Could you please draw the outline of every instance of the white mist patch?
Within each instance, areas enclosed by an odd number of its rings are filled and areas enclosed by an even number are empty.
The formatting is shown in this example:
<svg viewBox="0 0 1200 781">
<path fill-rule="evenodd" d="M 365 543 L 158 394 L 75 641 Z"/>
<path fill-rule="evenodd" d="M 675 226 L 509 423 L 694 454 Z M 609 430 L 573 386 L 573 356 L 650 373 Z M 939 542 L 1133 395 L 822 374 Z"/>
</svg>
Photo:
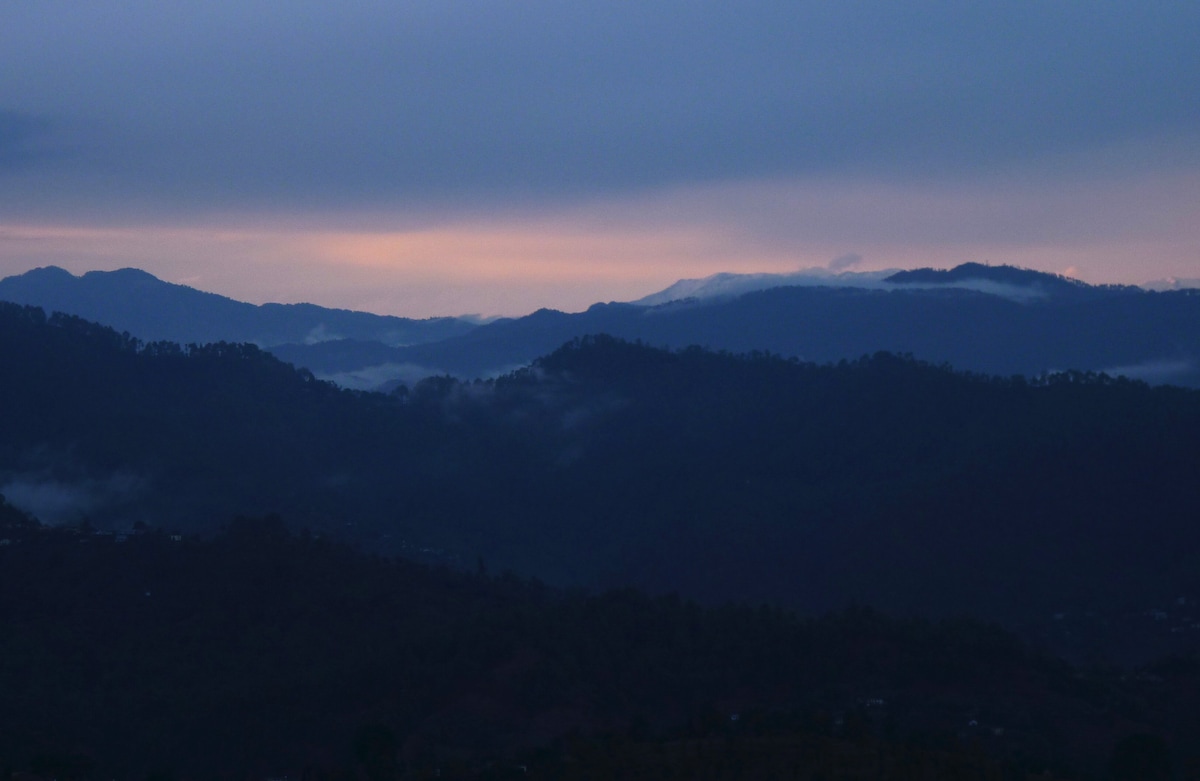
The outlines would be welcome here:
<svg viewBox="0 0 1200 781">
<path fill-rule="evenodd" d="M 69 481 L 55 478 L 45 473 L 27 473 L 9 476 L 0 489 L 9 503 L 46 524 L 57 525 L 77 523 L 86 517 L 114 504 L 126 501 L 141 491 L 144 483 L 142 479 L 127 473 L 118 473 L 102 479 L 89 478 Z"/>
<path fill-rule="evenodd" d="M 778 287 L 846 287 L 876 289 L 889 289 L 893 287 L 882 280 L 896 273 L 898 269 L 864 272 L 856 272 L 817 267 L 792 273 L 770 273 L 750 274 L 720 273 L 701 279 L 684 279 L 659 292 L 631 302 L 636 305 L 654 306 L 690 298 L 705 300 L 737 297 L 746 293 Z M 833 264 L 841 263 L 844 268 L 861 261 L 861 257 L 852 254 L 833 260 Z"/>
<path fill-rule="evenodd" d="M 1122 366 L 1118 366 L 1104 369 L 1103 373 L 1113 376 L 1121 376 L 1146 382 L 1150 384 L 1170 384 L 1186 377 L 1194 372 L 1196 368 L 1194 362 L 1188 359 L 1178 359 L 1174 360 L 1157 360 Z"/>
<path fill-rule="evenodd" d="M 323 323 L 320 323 L 308 332 L 303 341 L 307 345 L 312 345 L 330 341 L 334 341 L 343 338 L 339 335 L 329 331 Z"/>
<path fill-rule="evenodd" d="M 659 292 L 630 303 L 653 308 L 663 304 L 688 301 L 703 304 L 716 300 L 735 298 L 750 292 L 781 287 L 834 287 L 889 291 L 900 290 L 969 290 L 1024 304 L 1045 300 L 1051 297 L 1051 292 L 1036 281 L 1025 285 L 982 278 L 950 280 L 889 282 L 888 278 L 897 273 L 896 269 L 858 272 L 846 270 L 860 263 L 863 257 L 854 252 L 831 260 L 828 267 L 814 267 L 791 273 L 763 273 L 753 274 L 719 273 L 700 279 L 684 279 Z"/>
<path fill-rule="evenodd" d="M 314 375 L 319 379 L 331 382 L 345 389 L 369 391 L 381 390 L 401 383 L 410 386 L 427 377 L 445 375 L 444 371 L 409 363 L 386 363 L 342 372 L 328 373 Z"/>
<path fill-rule="evenodd" d="M 840 256 L 830 261 L 828 265 L 829 270 L 836 273 L 844 271 L 861 263 L 863 259 L 862 255 L 852 252 Z"/>
<path fill-rule="evenodd" d="M 1186 278 L 1168 277 L 1163 279 L 1155 280 L 1145 283 L 1139 286 L 1146 290 L 1157 292 L 1165 292 L 1181 290 L 1200 289 L 1200 279 L 1194 278 Z"/>
</svg>

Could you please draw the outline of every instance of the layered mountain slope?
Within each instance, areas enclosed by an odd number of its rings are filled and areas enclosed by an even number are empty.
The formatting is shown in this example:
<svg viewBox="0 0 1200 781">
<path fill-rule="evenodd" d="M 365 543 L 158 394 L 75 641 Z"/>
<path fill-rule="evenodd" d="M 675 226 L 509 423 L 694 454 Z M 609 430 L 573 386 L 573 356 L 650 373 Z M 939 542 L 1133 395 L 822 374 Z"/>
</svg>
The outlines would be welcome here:
<svg viewBox="0 0 1200 781">
<path fill-rule="evenodd" d="M 0 280 L 0 300 L 41 307 L 49 311 L 59 311 L 104 324 L 144 340 L 202 344 L 221 341 L 250 342 L 265 346 L 289 343 L 312 343 L 341 338 L 363 339 L 394 346 L 441 339 L 472 330 L 474 322 L 450 317 L 419 320 L 326 308 L 310 304 L 275 304 L 253 305 L 181 285 L 168 283 L 135 268 L 109 272 L 93 271 L 77 277 L 58 267 L 45 267 Z"/>
<path fill-rule="evenodd" d="M 820 362 L 852 359 L 881 350 L 912 354 L 924 360 L 984 373 L 1033 375 L 1067 369 L 1107 372 L 1162 383 L 1200 386 L 1200 291 L 1151 292 L 1132 287 L 1087 285 L 1064 277 L 1010 267 L 966 264 L 949 270 L 922 269 L 885 274 L 726 275 L 682 282 L 637 304 L 599 304 L 575 315 L 548 310 L 482 325 L 456 318 L 411 320 L 302 305 L 251 305 L 158 280 L 137 270 L 89 273 L 77 278 L 58 268 L 40 269 L 0 281 L 0 298 L 84 316 L 147 340 L 165 339 L 178 342 L 247 341 L 264 346 L 285 360 L 349 388 L 386 389 L 445 372 L 464 378 L 495 376 L 522 366 L 569 340 L 601 332 L 674 349 L 692 345 L 736 352 L 759 350 Z"/>
<path fill-rule="evenodd" d="M 1039 383 L 968 376 L 890 355 L 825 367 L 768 357 L 740 358 L 697 350 L 671 353 L 600 337 L 573 344 L 536 362 L 535 367 L 485 384 L 431 379 L 392 397 L 341 392 L 251 346 L 223 345 L 186 350 L 164 345 L 144 346 L 85 321 L 7 305 L 0 316 L 0 492 L 19 507 L 56 523 L 127 529 L 134 521 L 210 532 L 236 513 L 280 512 L 289 522 L 380 550 L 517 571 L 563 585 L 634 586 L 711 601 L 746 600 L 819 610 L 855 602 L 929 614 L 968 613 L 1028 628 L 1057 614 L 1105 617 L 1087 630 L 1071 625 L 1082 650 L 1138 655 L 1148 646 L 1191 642 L 1200 582 L 1188 553 L 1200 545 L 1193 509 L 1200 504 L 1200 397 L 1193 391 L 1070 373 Z M 1159 633 L 1126 631 L 1122 617 L 1176 604 L 1184 604 Z"/>
<path fill-rule="evenodd" d="M 543 310 L 522 318 L 495 322 L 458 337 L 399 349 L 367 352 L 353 345 L 286 346 L 276 352 L 287 360 L 330 375 L 362 368 L 364 359 L 381 366 L 419 366 L 464 377 L 489 376 L 523 365 L 567 340 L 600 332 L 672 348 L 694 345 L 736 352 L 759 350 L 819 362 L 853 359 L 880 350 L 912 354 L 921 359 L 981 373 L 1034 375 L 1068 369 L 1105 372 L 1158 382 L 1200 386 L 1200 292 L 1188 290 L 1155 293 L 1132 287 L 1092 286 L 1052 275 L 1011 268 L 968 264 L 949 271 L 924 270 L 903 272 L 856 286 L 783 286 L 741 294 L 679 300 L 655 306 L 600 303 L 577 315 Z"/>
</svg>

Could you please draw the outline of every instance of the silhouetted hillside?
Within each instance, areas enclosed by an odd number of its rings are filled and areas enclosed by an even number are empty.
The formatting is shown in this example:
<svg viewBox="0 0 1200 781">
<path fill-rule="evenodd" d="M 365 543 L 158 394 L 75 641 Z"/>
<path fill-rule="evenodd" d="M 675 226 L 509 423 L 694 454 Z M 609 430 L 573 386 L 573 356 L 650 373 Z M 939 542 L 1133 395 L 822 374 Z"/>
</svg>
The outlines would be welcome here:
<svg viewBox="0 0 1200 781">
<path fill-rule="evenodd" d="M 600 337 L 570 344 L 523 370 L 488 383 L 436 378 L 389 396 L 342 392 L 248 345 L 144 345 L 85 321 L 10 305 L 0 308 L 0 361 L 10 369 L 0 387 L 0 494 L 46 521 L 127 530 L 134 522 L 211 533 L 215 523 L 239 513 L 280 512 L 292 523 L 384 551 L 471 567 L 477 560 L 562 585 L 635 586 L 656 593 L 675 591 L 709 603 L 750 599 L 816 612 L 857 602 L 924 616 L 964 613 L 997 620 L 1077 655 L 1130 659 L 1196 646 L 1200 581 L 1189 553 L 1200 545 L 1194 507 L 1200 506 L 1200 394 L 1077 372 L 1034 381 L 968 375 L 888 354 L 821 367 L 759 354 L 741 358 L 694 349 L 673 353 Z"/>
<path fill-rule="evenodd" d="M 895 621 L 863 608 L 808 621 L 765 607 L 704 608 L 675 598 L 654 599 L 626 590 L 591 597 L 564 593 L 510 577 L 459 574 L 363 555 L 308 535 L 289 536 L 278 519 L 238 519 L 213 540 L 176 539 L 150 528 L 122 538 L 83 530 L 27 530 L 0 550 L 0 772 L 32 771 L 47 779 L 271 777 L 545 779 L 674 777 L 722 779 L 813 777 L 860 779 L 931 777 L 1023 777 L 1027 772 L 1097 773 L 1133 739 L 1149 740 L 1150 758 L 1185 766 L 1196 758 L 1196 719 L 1186 715 L 1196 679 L 1195 664 L 1180 660 L 1126 680 L 1106 671 L 1079 671 L 1030 651 L 1008 633 L 974 622 Z"/>
<path fill-rule="evenodd" d="M 295 522 L 328 525 L 357 508 L 352 498 L 362 463 L 381 458 L 388 471 L 406 466 L 401 452 L 416 453 L 426 442 L 396 416 L 378 411 L 379 400 L 360 399 L 284 364 L 252 345 L 220 343 L 188 348 L 165 342 L 146 344 L 78 318 L 0 303 L 0 357 L 11 369 L 0 383 L 0 474 L 0 491 L 50 522 L 75 523 L 85 518 L 103 528 L 127 527 L 137 521 L 192 530 L 239 512 L 289 511 Z"/>
<path fill-rule="evenodd" d="M 968 376 L 888 355 L 831 367 L 796 364 L 765 356 L 745 360 L 693 350 L 675 354 L 599 339 L 558 351 L 535 364 L 535 370 L 496 382 L 497 398 L 556 399 L 562 460 L 552 484 L 542 486 L 526 515 L 546 518 L 545 537 L 575 536 L 578 549 L 608 553 L 611 582 L 633 582 L 652 589 L 679 588 L 717 600 L 731 591 L 756 600 L 787 592 L 791 603 L 819 609 L 833 594 L 908 612 L 932 607 L 1014 618 L 1039 611 L 1137 609 L 1138 602 L 1197 592 L 1190 565 L 1170 552 L 1193 545 L 1197 458 L 1189 442 L 1200 432 L 1200 400 L 1196 393 L 1075 374 L 1041 384 Z M 1168 589 L 1155 596 L 1145 586 Z"/>
</svg>

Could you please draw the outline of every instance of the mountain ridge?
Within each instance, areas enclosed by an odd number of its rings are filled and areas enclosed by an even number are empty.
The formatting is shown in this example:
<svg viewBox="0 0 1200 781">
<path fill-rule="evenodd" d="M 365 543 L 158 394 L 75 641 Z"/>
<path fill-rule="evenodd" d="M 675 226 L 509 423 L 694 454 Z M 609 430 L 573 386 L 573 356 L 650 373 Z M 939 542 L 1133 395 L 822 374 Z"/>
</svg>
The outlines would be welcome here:
<svg viewBox="0 0 1200 781">
<path fill-rule="evenodd" d="M 0 298 L 61 310 L 103 323 L 146 340 L 255 342 L 287 361 L 346 387 L 368 390 L 414 384 L 424 376 L 493 377 L 525 365 L 569 340 L 601 332 L 671 348 L 699 345 L 733 352 L 764 351 L 819 362 L 847 360 L 884 349 L 983 373 L 1032 375 L 1070 369 L 1104 372 L 1157 382 L 1200 386 L 1200 295 L 1187 289 L 1153 292 L 1130 286 L 1090 285 L 1067 277 L 1014 267 L 968 263 L 949 269 L 837 273 L 822 269 L 789 275 L 715 275 L 705 280 L 682 280 L 661 292 L 634 302 L 598 303 L 577 314 L 542 309 L 525 316 L 479 323 L 455 317 L 416 321 L 302 304 L 257 306 L 164 282 L 135 269 L 74 275 L 52 266 L 0 281 Z"/>
<path fill-rule="evenodd" d="M 0 280 L 0 300 L 63 312 L 108 325 L 145 341 L 172 341 L 177 343 L 250 342 L 266 347 L 289 343 L 311 343 L 344 337 L 367 339 L 394 347 L 470 331 L 476 324 L 463 318 L 445 317 L 420 320 L 323 307 L 313 304 L 250 304 L 221 295 L 162 280 L 140 269 L 127 268 L 110 271 L 90 271 L 78 276 L 51 265 Z"/>
<path fill-rule="evenodd" d="M 353 541 L 371 550 L 465 567 L 476 560 L 566 587 L 635 587 L 657 594 L 676 592 L 705 603 L 766 601 L 810 613 L 858 602 L 901 614 L 976 615 L 1070 647 L 1144 659 L 1146 649 L 1200 644 L 1191 630 L 1200 581 L 1188 556 L 1200 541 L 1194 518 L 1200 401 L 1197 392 L 1077 372 L 1035 380 L 978 376 L 886 353 L 825 366 L 757 354 L 740 357 L 693 348 L 670 352 L 604 336 L 562 345 L 527 368 L 484 383 L 435 377 L 390 395 L 342 391 L 250 345 L 179 346 L 139 341 L 78 318 L 0 303 L 0 362 L 9 369 L 0 388 L 0 492 L 20 509 L 56 524 L 126 532 L 136 521 L 208 535 L 232 515 L 278 512 L 296 528 Z M 1128 618 L 1184 596 L 1177 622 L 1131 629 Z M 1059 612 L 1082 617 L 1065 638 L 1050 617 Z"/>
<path fill-rule="evenodd" d="M 600 333 L 676 349 L 693 345 L 734 352 L 764 351 L 820 363 L 855 358 L 881 350 L 912 354 L 925 360 L 989 374 L 1030 376 L 1067 369 L 1101 371 L 1174 384 L 1200 385 L 1200 296 L 1193 291 L 1155 293 L 1123 288 L 1070 287 L 1068 295 L 1045 295 L 1038 290 L 1026 301 L 975 289 L 939 285 L 887 288 L 789 286 L 753 291 L 735 297 L 696 302 L 674 301 L 649 307 L 620 303 L 598 304 L 581 313 L 543 312 L 490 324 L 446 340 L 385 351 L 389 363 L 422 366 L 463 377 L 492 376 L 527 363 L 569 339 Z M 318 349 L 295 344 L 279 350 L 280 356 L 321 373 L 328 368 L 314 359 Z"/>
</svg>

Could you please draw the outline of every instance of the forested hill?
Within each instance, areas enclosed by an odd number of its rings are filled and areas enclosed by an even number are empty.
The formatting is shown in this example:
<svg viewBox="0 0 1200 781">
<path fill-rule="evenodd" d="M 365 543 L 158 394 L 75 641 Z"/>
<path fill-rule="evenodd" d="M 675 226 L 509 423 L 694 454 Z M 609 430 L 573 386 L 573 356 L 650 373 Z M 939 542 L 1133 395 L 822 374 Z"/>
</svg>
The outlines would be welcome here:
<svg viewBox="0 0 1200 781">
<path fill-rule="evenodd" d="M 40 309 L 4 304 L 0 305 L 0 357 L 6 369 L 0 388 L 0 474 L 0 490 L 49 522 L 74 524 L 86 520 L 101 528 L 127 528 L 136 522 L 196 530 L 242 511 L 288 510 L 298 523 L 327 521 L 351 508 L 340 493 L 325 486 L 337 477 L 333 466 L 362 461 L 364 452 L 389 442 L 421 444 L 405 433 L 388 431 L 388 424 L 403 422 L 376 409 L 378 403 L 354 397 L 289 366 L 251 345 L 219 343 L 189 348 L 166 342 L 145 344 L 102 326 L 59 313 L 47 317 Z M 401 469 L 404 446 L 383 456 Z"/>
<path fill-rule="evenodd" d="M 1176 660 L 1125 676 L 1113 671 L 1074 668 L 1036 653 L 999 629 L 970 621 L 893 620 L 861 608 L 808 621 L 767 607 L 704 608 L 673 597 L 653 599 L 627 590 L 589 597 L 513 578 L 458 573 L 360 554 L 325 540 L 287 534 L 278 519 L 237 519 L 212 540 L 176 539 L 151 528 L 122 538 L 75 529 L 48 530 L 16 517 L 0 503 L 0 778 L 61 780 L 234 778 L 545 780 L 640 778 L 761 779 L 826 777 L 844 779 L 1097 777 L 1111 769 L 1114 781 L 1159 779 L 1200 759 L 1200 721 L 1192 710 L 1200 669 L 1194 661 Z"/>
<path fill-rule="evenodd" d="M 1035 381 L 969 375 L 887 354 L 822 367 L 758 354 L 739 358 L 695 349 L 674 353 L 599 337 L 577 341 L 543 358 L 532 368 L 486 383 L 433 379 L 391 396 L 342 392 L 251 347 L 144 345 L 79 319 L 0 306 L 0 493 L 45 521 L 126 530 L 136 523 L 209 534 L 233 515 L 278 512 L 294 527 L 338 535 L 374 550 L 531 575 L 562 585 L 633 586 L 715 602 L 747 599 L 814 611 L 855 603 L 927 615 L 968 614 L 997 619 L 1077 654 L 1129 658 L 1196 645 L 1200 583 L 1189 553 L 1200 544 L 1194 509 L 1200 505 L 1200 393 L 1075 372 Z"/>
<path fill-rule="evenodd" d="M 554 508 L 529 514 L 551 523 L 542 534 L 585 536 L 581 549 L 608 551 L 618 578 L 655 588 L 679 587 L 714 599 L 731 590 L 755 600 L 786 593 L 791 603 L 816 608 L 849 597 L 899 610 L 923 612 L 931 607 L 1015 618 L 1018 614 L 1130 610 L 1196 593 L 1194 570 L 1181 550 L 1197 543 L 1193 509 L 1200 496 L 1200 463 L 1192 443 L 1200 432 L 1200 394 L 1093 375 L 1063 373 L 1037 382 L 966 375 L 888 354 L 833 366 L 812 366 L 766 356 L 732 357 L 695 350 L 672 353 L 596 338 L 569 346 L 539 361 L 534 370 L 496 382 L 498 398 L 555 398 L 562 421 L 562 476 L 535 493 Z M 584 505 L 571 502 L 573 493 L 596 497 Z"/>
</svg>

